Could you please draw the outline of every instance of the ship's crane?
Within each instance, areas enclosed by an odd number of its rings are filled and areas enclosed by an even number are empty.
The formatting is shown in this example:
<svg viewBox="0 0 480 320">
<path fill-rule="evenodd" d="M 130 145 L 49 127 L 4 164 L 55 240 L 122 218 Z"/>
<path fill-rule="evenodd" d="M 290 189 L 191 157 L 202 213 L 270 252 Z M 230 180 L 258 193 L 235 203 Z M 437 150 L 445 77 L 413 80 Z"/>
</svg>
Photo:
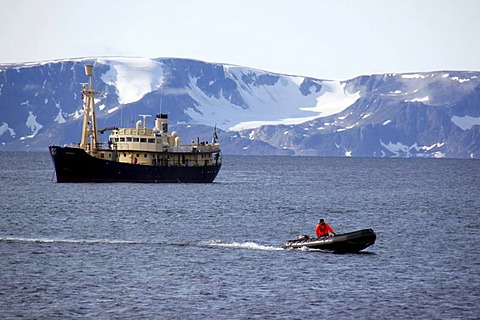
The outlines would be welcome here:
<svg viewBox="0 0 480 320">
<path fill-rule="evenodd" d="M 100 130 L 97 131 L 101 134 L 102 134 L 106 131 L 111 131 L 120 129 L 117 127 L 107 127 L 105 128 L 104 128 Z"/>
</svg>

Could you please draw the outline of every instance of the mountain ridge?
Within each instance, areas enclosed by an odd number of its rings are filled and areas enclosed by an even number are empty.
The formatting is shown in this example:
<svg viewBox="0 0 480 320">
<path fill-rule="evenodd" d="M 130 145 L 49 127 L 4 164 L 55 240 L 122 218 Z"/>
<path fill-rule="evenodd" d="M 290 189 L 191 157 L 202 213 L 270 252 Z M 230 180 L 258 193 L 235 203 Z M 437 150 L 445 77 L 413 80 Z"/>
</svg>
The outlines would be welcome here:
<svg viewBox="0 0 480 320">
<path fill-rule="evenodd" d="M 266 154 L 328 156 L 480 158 L 480 71 L 441 71 L 399 74 L 364 75 L 341 81 L 281 74 L 228 64 L 212 63 L 189 59 L 161 58 L 98 57 L 92 58 L 63 59 L 33 63 L 0 65 L 0 150 L 44 150 L 49 145 L 75 142 L 79 140 L 82 115 L 81 84 L 87 81 L 83 71 L 83 64 L 95 64 L 95 88 L 103 93 L 97 100 L 99 127 L 129 125 L 139 119 L 137 114 L 169 113 L 171 126 L 185 139 L 211 135 L 212 128 L 217 126 L 224 153 L 258 155 Z"/>
</svg>

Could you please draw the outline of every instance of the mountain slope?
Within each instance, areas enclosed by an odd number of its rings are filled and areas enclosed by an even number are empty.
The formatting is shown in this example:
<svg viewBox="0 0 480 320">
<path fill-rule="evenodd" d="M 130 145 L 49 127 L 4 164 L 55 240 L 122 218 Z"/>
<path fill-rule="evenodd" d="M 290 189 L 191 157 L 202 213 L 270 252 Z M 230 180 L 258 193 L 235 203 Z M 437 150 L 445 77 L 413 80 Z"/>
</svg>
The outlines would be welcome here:
<svg viewBox="0 0 480 320">
<path fill-rule="evenodd" d="M 348 81 L 345 90 L 359 93 L 361 97 L 349 107 L 332 116 L 318 118 L 296 126 L 278 126 L 274 128 L 263 127 L 252 130 L 241 131 L 242 136 L 276 145 L 300 155 L 383 157 L 438 157 L 479 158 L 480 94 L 478 72 L 434 72 L 421 74 L 387 75 L 364 76 Z"/>
</svg>

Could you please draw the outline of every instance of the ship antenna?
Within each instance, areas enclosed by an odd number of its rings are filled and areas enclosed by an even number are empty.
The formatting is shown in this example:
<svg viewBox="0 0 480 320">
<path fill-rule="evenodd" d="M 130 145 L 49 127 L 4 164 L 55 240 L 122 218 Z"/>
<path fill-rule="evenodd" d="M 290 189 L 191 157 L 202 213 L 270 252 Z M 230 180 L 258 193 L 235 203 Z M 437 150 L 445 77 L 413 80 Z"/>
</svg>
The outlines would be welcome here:
<svg viewBox="0 0 480 320">
<path fill-rule="evenodd" d="M 141 114 L 138 116 L 143 117 L 143 128 L 146 128 L 146 118 L 151 116 L 152 115 L 147 115 Z"/>
<path fill-rule="evenodd" d="M 160 83 L 159 87 L 160 95 L 159 113 L 160 115 L 162 112 L 163 97 L 163 93 L 162 86 Z"/>
<path fill-rule="evenodd" d="M 162 114 L 162 110 L 163 96 L 163 91 L 161 85 L 160 87 L 160 104 L 159 109 L 161 110 L 157 110 L 160 112 L 157 114 Z"/>
</svg>

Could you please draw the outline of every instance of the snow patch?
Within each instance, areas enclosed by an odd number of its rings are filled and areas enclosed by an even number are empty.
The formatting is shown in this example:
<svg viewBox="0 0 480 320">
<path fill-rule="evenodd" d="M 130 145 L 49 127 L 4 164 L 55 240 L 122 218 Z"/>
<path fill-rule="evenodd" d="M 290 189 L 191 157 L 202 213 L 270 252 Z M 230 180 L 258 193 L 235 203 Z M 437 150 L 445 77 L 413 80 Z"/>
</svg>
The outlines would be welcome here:
<svg viewBox="0 0 480 320">
<path fill-rule="evenodd" d="M 420 148 L 423 150 L 429 151 L 435 148 L 439 148 L 443 146 L 445 143 L 443 142 L 441 143 L 436 143 L 430 146 L 424 146 Z"/>
<path fill-rule="evenodd" d="M 406 79 L 420 79 L 427 78 L 427 76 L 426 75 L 418 74 L 403 74 L 401 77 L 401 78 Z"/>
<path fill-rule="evenodd" d="M 348 130 L 349 130 L 355 127 L 355 125 L 352 125 L 348 126 L 344 128 L 337 129 L 336 132 L 342 132 Z"/>
<path fill-rule="evenodd" d="M 464 79 L 457 77 L 451 77 L 453 78 L 449 78 L 454 81 L 458 81 L 460 83 L 467 82 L 471 80 L 467 78 L 462 78 Z"/>
<path fill-rule="evenodd" d="M 109 65 L 111 69 L 100 77 L 105 83 L 113 85 L 116 87 L 119 103 L 124 104 L 135 102 L 141 99 L 146 94 L 161 87 L 163 80 L 163 68 L 161 63 L 147 58 L 118 58 L 114 60 L 107 60 L 99 59 L 98 62 Z"/>
<path fill-rule="evenodd" d="M 425 102 L 429 101 L 429 96 L 427 96 L 420 98 L 416 98 L 409 100 L 405 100 L 405 102 Z"/>
<path fill-rule="evenodd" d="M 83 116 L 84 112 L 83 113 L 83 109 L 81 110 L 76 110 L 73 115 L 73 119 L 76 120 Z"/>
<path fill-rule="evenodd" d="M 14 130 L 13 129 L 9 127 L 7 123 L 3 122 L 3 123 L 0 127 L 0 136 L 3 136 L 4 133 L 8 132 L 12 138 L 15 138 L 16 135 Z"/>
<path fill-rule="evenodd" d="M 397 157 L 404 156 L 408 157 L 417 156 L 421 157 L 425 156 L 425 151 L 432 151 L 433 149 L 442 147 L 445 143 L 436 143 L 430 146 L 420 146 L 416 143 L 410 146 L 403 144 L 400 142 L 395 143 L 389 142 L 388 144 L 380 140 L 380 144 L 386 149 L 392 153 Z M 439 158 L 444 157 L 444 153 L 437 151 L 430 154 L 432 157 Z M 420 152 L 422 153 L 417 153 Z"/>
<path fill-rule="evenodd" d="M 237 131 L 255 128 L 265 125 L 295 125 L 341 112 L 357 101 L 360 97 L 360 93 L 349 94 L 344 91 L 345 84 L 335 81 L 321 81 L 322 89 L 318 92 L 312 92 L 305 96 L 299 93 L 299 83 L 303 82 L 297 77 L 292 77 L 284 76 L 281 81 L 272 86 L 263 86 L 259 87 L 251 86 L 246 90 L 240 91 L 243 99 L 249 107 L 248 109 L 243 109 L 236 106 L 232 108 L 226 108 L 225 103 L 232 104 L 222 98 L 222 102 L 223 110 L 217 109 L 224 118 L 236 119 L 237 123 L 229 126 L 228 130 Z M 271 108 L 271 101 L 277 101 L 275 110 Z M 235 75 L 235 79 L 241 79 L 241 75 Z M 230 69 L 230 72 L 239 71 Z M 203 118 L 203 123 L 207 120 Z M 231 113 L 233 108 L 234 114 Z"/>
<path fill-rule="evenodd" d="M 323 117 L 335 114 L 340 112 L 344 110 L 350 106 L 357 101 L 360 97 L 360 93 L 348 94 L 345 91 L 345 87 L 346 83 L 342 84 L 336 81 L 322 81 L 322 89 L 317 99 L 317 103 L 315 107 L 311 108 L 300 108 L 300 110 L 306 111 L 317 112 Z"/>
<path fill-rule="evenodd" d="M 60 124 L 63 123 L 67 122 L 66 121 L 62 114 L 62 109 L 59 109 L 58 113 L 54 120 L 56 122 Z"/>
<path fill-rule="evenodd" d="M 461 117 L 457 116 L 453 116 L 451 119 L 452 122 L 463 130 L 471 129 L 474 125 L 480 125 L 480 117 L 476 117 L 466 116 Z"/>
<path fill-rule="evenodd" d="M 60 107 L 60 103 L 58 102 L 54 102 L 55 105 L 58 110 L 58 114 L 57 115 L 54 119 L 54 121 L 60 124 L 61 123 L 65 123 L 66 121 L 64 117 L 63 116 L 63 111 Z"/>
<path fill-rule="evenodd" d="M 112 108 L 107 111 L 108 114 L 109 112 L 109 114 L 114 112 L 118 110 L 119 109 L 118 105 L 117 107 Z"/>
<path fill-rule="evenodd" d="M 410 151 L 412 147 L 410 147 L 399 142 L 395 143 L 390 142 L 387 144 L 380 140 L 380 144 L 386 149 L 397 156 L 397 157 L 401 155 L 399 154 L 407 154 L 407 156 L 411 156 Z"/>
<path fill-rule="evenodd" d="M 36 115 L 34 115 L 32 111 L 29 111 L 29 115 L 26 122 L 26 126 L 32 131 L 32 134 L 25 137 L 28 138 L 34 138 L 35 136 L 38 132 L 40 130 L 44 127 L 36 121 Z"/>
</svg>

